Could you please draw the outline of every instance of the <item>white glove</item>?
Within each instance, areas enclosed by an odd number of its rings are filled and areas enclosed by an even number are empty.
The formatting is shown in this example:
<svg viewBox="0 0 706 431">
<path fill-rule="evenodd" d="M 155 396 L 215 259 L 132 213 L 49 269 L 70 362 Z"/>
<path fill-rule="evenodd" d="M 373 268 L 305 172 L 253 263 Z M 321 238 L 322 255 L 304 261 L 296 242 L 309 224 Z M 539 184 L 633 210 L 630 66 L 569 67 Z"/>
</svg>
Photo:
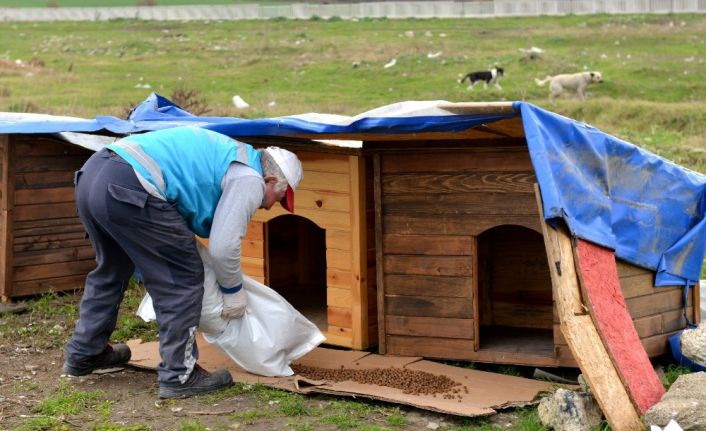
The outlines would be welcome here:
<svg viewBox="0 0 706 431">
<path fill-rule="evenodd" d="M 238 292 L 230 294 L 223 293 L 223 299 L 224 305 L 221 313 L 221 317 L 227 320 L 236 319 L 241 318 L 245 313 L 247 305 L 247 296 L 244 288 L 241 288 Z"/>
</svg>

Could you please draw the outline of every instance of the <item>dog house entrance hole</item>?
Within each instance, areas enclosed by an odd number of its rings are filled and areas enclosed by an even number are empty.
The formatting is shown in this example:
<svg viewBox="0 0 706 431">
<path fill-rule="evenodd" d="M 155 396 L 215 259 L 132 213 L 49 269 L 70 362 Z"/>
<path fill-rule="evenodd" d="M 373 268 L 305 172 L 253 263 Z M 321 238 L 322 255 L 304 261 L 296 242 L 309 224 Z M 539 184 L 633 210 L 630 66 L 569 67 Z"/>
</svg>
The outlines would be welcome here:
<svg viewBox="0 0 706 431">
<path fill-rule="evenodd" d="M 326 254 L 325 231 L 306 218 L 294 215 L 283 215 L 268 221 L 266 229 L 266 266 L 267 270 L 266 283 L 322 330 L 327 330 L 326 275 Z"/>
<path fill-rule="evenodd" d="M 552 289 L 551 279 L 542 235 L 528 228 L 512 225 L 505 225 L 490 229 L 478 236 L 478 282 L 479 350 L 484 351 L 496 351 L 518 355 L 545 356 L 554 357 Z"/>
</svg>

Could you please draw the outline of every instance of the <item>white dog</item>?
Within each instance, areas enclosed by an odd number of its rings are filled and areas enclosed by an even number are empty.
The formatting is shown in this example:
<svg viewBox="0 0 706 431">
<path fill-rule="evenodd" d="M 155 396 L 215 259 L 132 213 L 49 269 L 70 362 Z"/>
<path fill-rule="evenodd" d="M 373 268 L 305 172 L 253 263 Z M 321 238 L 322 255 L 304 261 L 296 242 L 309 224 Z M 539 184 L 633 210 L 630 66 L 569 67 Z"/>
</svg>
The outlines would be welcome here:
<svg viewBox="0 0 706 431">
<path fill-rule="evenodd" d="M 575 90 L 581 99 L 584 100 L 586 96 L 586 92 L 585 91 L 589 84 L 603 82 L 602 75 L 600 72 L 593 71 L 589 72 L 583 72 L 572 74 L 562 74 L 554 76 L 547 76 L 544 80 L 534 79 L 538 86 L 542 86 L 548 82 L 551 91 L 550 96 L 551 101 L 555 102 L 556 98 L 565 90 L 568 89 Z"/>
</svg>

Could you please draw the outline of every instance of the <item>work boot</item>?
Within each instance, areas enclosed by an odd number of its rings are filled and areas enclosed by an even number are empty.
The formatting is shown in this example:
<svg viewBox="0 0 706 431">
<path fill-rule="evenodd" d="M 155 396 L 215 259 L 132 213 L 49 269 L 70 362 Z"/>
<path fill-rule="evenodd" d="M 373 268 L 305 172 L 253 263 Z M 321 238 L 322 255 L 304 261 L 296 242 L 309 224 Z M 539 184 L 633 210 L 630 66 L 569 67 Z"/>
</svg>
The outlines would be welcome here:
<svg viewBox="0 0 706 431">
<path fill-rule="evenodd" d="M 159 398 L 184 398 L 208 393 L 229 387 L 233 384 L 233 380 L 229 371 L 225 369 L 221 369 L 210 373 L 202 368 L 197 364 L 186 382 L 182 384 L 176 384 L 172 385 L 160 383 L 159 394 Z"/>
<path fill-rule="evenodd" d="M 62 374 L 72 376 L 81 376 L 89 374 L 94 370 L 99 369 L 126 364 L 131 359 L 131 352 L 129 347 L 125 344 L 115 344 L 113 345 L 108 345 L 104 351 L 98 355 L 78 363 L 72 363 L 67 359 L 64 364 Z"/>
</svg>

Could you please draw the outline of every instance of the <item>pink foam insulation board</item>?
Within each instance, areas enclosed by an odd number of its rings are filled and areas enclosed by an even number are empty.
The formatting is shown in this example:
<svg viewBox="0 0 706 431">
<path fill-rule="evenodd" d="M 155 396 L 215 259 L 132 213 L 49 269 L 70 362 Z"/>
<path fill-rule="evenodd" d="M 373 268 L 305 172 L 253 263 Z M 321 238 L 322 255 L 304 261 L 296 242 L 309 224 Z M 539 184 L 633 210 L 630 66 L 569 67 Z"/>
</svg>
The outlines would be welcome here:
<svg viewBox="0 0 706 431">
<path fill-rule="evenodd" d="M 648 356 L 641 343 L 625 301 L 619 281 L 615 257 L 613 251 L 579 239 L 576 251 L 580 282 L 589 310 L 609 354 L 633 402 L 642 414 L 659 401 L 665 390 L 653 368 Z"/>
<path fill-rule="evenodd" d="M 332 369 L 379 369 L 402 368 L 446 376 L 467 389 L 458 391 L 452 399 L 439 395 L 418 395 L 406 393 L 399 389 L 379 385 L 346 381 L 335 382 L 331 381 L 312 380 L 297 376 L 272 378 L 253 375 L 240 368 L 225 354 L 199 337 L 198 342 L 200 355 L 199 364 L 207 370 L 226 368 L 230 371 L 235 381 L 254 384 L 256 383 L 279 389 L 300 393 L 321 393 L 345 396 L 362 397 L 407 405 L 448 414 L 470 417 L 490 415 L 503 408 L 528 405 L 536 401 L 540 393 L 551 391 L 555 385 L 547 382 L 445 365 L 415 357 L 405 357 L 385 356 L 358 351 L 317 348 L 296 362 L 298 365 Z M 160 361 L 157 342 L 141 343 L 139 339 L 128 342 L 132 351 L 131 365 L 154 370 Z"/>
</svg>

